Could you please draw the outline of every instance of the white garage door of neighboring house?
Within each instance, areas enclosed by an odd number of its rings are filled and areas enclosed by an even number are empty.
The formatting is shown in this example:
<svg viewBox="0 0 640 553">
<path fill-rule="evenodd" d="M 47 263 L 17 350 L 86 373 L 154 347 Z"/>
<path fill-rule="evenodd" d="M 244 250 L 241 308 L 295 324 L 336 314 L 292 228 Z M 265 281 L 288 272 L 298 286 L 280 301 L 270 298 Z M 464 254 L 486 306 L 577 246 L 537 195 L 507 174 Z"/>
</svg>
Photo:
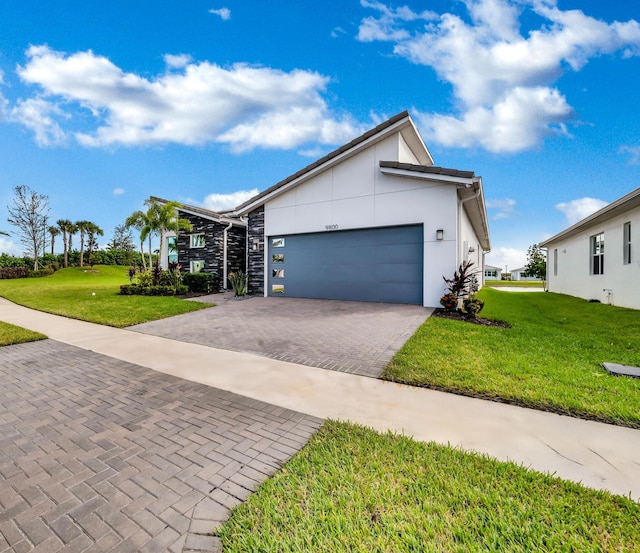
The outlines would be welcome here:
<svg viewBox="0 0 640 553">
<path fill-rule="evenodd" d="M 277 296 L 416 304 L 423 305 L 423 225 L 414 225 L 291 235 L 271 236 L 268 240 L 268 295 Z"/>
</svg>

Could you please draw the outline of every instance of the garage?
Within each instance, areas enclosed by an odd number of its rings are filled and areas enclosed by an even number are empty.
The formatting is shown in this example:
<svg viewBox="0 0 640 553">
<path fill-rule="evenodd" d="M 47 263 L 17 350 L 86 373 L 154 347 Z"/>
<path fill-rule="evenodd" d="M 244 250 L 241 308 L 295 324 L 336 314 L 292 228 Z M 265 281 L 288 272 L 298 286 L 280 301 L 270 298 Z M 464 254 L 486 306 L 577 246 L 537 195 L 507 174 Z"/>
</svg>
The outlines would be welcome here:
<svg viewBox="0 0 640 553">
<path fill-rule="evenodd" d="M 268 295 L 277 296 L 398 303 L 423 305 L 423 260 L 424 242 L 422 225 L 400 226 L 350 230 L 330 230 L 326 232 L 272 236 L 268 237 Z"/>
</svg>

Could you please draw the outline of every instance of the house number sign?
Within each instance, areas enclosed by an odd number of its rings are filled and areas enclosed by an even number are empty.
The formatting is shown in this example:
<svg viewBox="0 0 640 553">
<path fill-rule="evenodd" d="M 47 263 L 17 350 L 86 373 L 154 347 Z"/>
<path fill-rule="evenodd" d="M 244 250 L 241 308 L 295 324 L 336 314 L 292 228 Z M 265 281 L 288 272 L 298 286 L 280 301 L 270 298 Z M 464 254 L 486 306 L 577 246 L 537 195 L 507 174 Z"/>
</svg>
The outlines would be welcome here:
<svg viewBox="0 0 640 553">
<path fill-rule="evenodd" d="M 325 225 L 325 230 L 336 230 L 340 227 L 336 224 Z"/>
</svg>

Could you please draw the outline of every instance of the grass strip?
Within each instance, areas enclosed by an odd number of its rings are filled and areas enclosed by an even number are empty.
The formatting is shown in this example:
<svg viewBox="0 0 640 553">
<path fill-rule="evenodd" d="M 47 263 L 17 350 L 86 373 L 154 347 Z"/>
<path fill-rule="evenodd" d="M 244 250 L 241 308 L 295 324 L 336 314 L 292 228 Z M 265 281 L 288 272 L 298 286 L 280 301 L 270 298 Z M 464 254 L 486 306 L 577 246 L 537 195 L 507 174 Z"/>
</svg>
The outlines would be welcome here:
<svg viewBox="0 0 640 553">
<path fill-rule="evenodd" d="M 0 346 L 4 346 L 21 343 L 42 340 L 48 338 L 45 335 L 17 326 L 1 321 L 0 322 Z"/>
<path fill-rule="evenodd" d="M 0 295 L 15 303 L 42 311 L 67 317 L 121 328 L 140 323 L 190 312 L 211 306 L 200 302 L 187 301 L 173 297 L 135 296 L 119 296 L 119 285 L 128 283 L 127 267 L 109 266 L 96 266 L 92 269 L 75 267 L 60 270 L 48 277 L 7 280 L 0 280 Z"/>
<path fill-rule="evenodd" d="M 640 428 L 640 379 L 610 376 L 600 365 L 606 361 L 640 367 L 640 312 L 551 293 L 520 293 L 483 289 L 479 295 L 486 302 L 482 316 L 510 322 L 511 328 L 486 327 L 432 317 L 425 322 L 395 356 L 382 375 L 384 379 L 505 402 L 633 427 Z"/>
<path fill-rule="evenodd" d="M 637 525 L 640 515 L 640 506 L 628 498 L 590 489 L 508 463 L 434 444 L 425 444 L 392 434 L 381 435 L 359 426 L 328 421 L 304 448 L 272 478 L 266 481 L 246 502 L 235 509 L 230 519 L 218 531 L 225 553 L 253 551 L 270 552 L 325 552 L 329 551 L 376 552 L 413 551 L 417 552 L 470 551 L 552 552 L 559 551 L 601 552 L 606 551 L 639 551 Z"/>
</svg>

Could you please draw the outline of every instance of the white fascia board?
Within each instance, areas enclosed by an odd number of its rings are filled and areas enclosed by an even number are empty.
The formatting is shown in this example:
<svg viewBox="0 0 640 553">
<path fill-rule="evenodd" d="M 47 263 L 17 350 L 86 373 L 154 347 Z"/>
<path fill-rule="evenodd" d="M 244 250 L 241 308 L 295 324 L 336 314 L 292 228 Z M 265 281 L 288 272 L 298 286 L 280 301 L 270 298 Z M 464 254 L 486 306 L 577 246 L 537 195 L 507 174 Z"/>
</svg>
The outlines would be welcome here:
<svg viewBox="0 0 640 553">
<path fill-rule="evenodd" d="M 231 223 L 236 226 L 246 227 L 247 223 L 239 219 L 224 216 L 218 217 L 214 215 L 207 215 L 200 212 L 191 210 L 182 206 L 176 209 L 180 211 L 187 213 L 196 217 L 200 217 L 209 220 L 220 223 L 224 223 L 228 224 Z"/>
<path fill-rule="evenodd" d="M 321 165 L 312 169 L 278 188 L 267 195 L 261 197 L 257 200 L 246 206 L 242 210 L 234 211 L 234 215 L 241 216 L 250 212 L 269 201 L 295 187 L 318 174 L 332 167 L 376 143 L 381 141 L 392 134 L 401 130 L 411 124 L 411 120 L 409 116 L 401 120 L 377 134 L 356 145 L 352 148 L 337 155 Z"/>
<path fill-rule="evenodd" d="M 456 177 L 448 175 L 432 173 L 427 173 L 395 168 L 381 167 L 380 170 L 383 174 L 398 176 L 415 179 L 463 185 L 473 185 L 477 179 L 473 177 L 468 178 L 460 177 Z"/>
</svg>

